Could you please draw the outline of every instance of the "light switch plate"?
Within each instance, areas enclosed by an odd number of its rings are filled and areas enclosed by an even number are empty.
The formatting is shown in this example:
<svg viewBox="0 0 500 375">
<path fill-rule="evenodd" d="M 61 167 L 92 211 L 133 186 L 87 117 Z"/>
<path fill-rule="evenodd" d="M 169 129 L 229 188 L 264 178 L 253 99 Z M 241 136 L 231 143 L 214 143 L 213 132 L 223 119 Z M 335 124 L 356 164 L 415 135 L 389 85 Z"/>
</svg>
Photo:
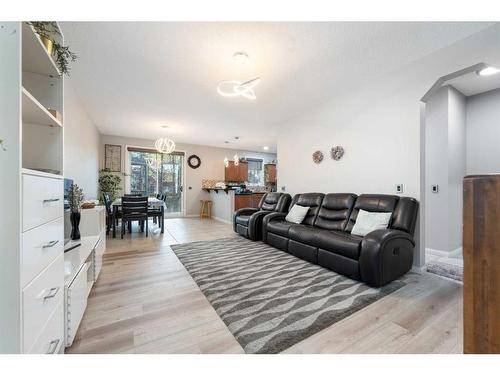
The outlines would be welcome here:
<svg viewBox="0 0 500 375">
<path fill-rule="evenodd" d="M 403 184 L 397 184 L 396 187 L 396 193 L 398 194 L 402 194 L 403 192 Z"/>
<path fill-rule="evenodd" d="M 437 185 L 431 185 L 431 189 L 432 193 L 438 193 L 439 191 L 439 186 Z"/>
</svg>

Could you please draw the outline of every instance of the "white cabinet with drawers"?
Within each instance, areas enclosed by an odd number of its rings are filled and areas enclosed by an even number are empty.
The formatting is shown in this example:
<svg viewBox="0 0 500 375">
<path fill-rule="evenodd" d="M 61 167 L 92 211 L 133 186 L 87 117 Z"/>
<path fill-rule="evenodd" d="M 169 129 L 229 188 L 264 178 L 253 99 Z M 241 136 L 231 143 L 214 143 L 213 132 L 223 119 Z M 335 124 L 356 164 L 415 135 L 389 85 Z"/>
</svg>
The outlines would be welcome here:
<svg viewBox="0 0 500 375">
<path fill-rule="evenodd" d="M 102 267 L 102 260 L 106 247 L 105 208 L 99 206 L 92 209 L 86 209 L 81 211 L 81 220 L 80 231 L 82 236 L 78 246 L 64 254 L 65 272 L 64 288 L 65 300 L 65 347 L 71 346 L 73 342 L 87 305 L 87 299 L 92 287 L 97 280 Z"/>
<path fill-rule="evenodd" d="M 64 335 L 64 265 L 63 244 L 64 240 L 63 207 L 63 178 L 25 170 L 21 175 L 23 223 L 21 237 L 21 265 L 20 276 L 22 288 L 22 307 L 21 312 L 22 320 L 22 352 L 38 354 L 58 352 L 62 346 Z"/>
</svg>

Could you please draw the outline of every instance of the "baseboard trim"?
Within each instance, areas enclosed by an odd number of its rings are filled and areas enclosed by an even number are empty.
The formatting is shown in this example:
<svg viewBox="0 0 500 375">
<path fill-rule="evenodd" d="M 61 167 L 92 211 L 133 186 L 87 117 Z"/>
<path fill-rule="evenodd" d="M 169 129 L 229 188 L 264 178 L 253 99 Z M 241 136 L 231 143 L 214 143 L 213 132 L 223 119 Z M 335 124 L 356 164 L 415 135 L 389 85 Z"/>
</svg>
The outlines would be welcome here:
<svg viewBox="0 0 500 375">
<path fill-rule="evenodd" d="M 412 266 L 411 272 L 413 272 L 418 274 L 422 274 L 426 271 L 426 267 L 425 265 L 420 267 L 416 266 Z"/>
<path fill-rule="evenodd" d="M 213 219 L 220 222 L 232 225 L 232 222 L 218 217 L 213 216 L 212 219 Z"/>
<path fill-rule="evenodd" d="M 435 256 L 440 257 L 448 258 L 453 257 L 461 253 L 462 251 L 462 247 L 457 248 L 451 251 L 435 250 L 437 249 L 427 248 L 425 249 L 426 253 L 427 254 Z"/>
</svg>

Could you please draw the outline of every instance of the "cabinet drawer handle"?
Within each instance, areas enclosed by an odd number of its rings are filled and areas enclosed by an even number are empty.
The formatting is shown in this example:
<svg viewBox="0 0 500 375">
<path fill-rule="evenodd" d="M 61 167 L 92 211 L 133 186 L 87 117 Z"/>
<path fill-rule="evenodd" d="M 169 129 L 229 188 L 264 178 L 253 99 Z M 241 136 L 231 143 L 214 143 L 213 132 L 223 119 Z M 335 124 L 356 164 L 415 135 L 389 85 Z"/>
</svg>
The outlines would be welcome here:
<svg viewBox="0 0 500 375">
<path fill-rule="evenodd" d="M 54 354 L 57 348 L 60 341 L 60 339 L 54 339 L 56 340 L 52 340 L 49 344 L 49 348 L 46 354 Z"/>
<path fill-rule="evenodd" d="M 43 248 L 49 248 L 55 246 L 58 242 L 59 244 L 59 240 L 53 240 L 51 241 L 46 244 L 41 247 Z"/>
<path fill-rule="evenodd" d="M 44 198 L 43 203 L 55 202 L 61 200 L 58 198 L 54 198 L 52 199 L 45 199 Z"/>
<path fill-rule="evenodd" d="M 49 290 L 48 294 L 43 297 L 44 301 L 47 299 L 54 298 L 57 294 L 60 288 L 58 287 L 54 287 Z"/>
</svg>

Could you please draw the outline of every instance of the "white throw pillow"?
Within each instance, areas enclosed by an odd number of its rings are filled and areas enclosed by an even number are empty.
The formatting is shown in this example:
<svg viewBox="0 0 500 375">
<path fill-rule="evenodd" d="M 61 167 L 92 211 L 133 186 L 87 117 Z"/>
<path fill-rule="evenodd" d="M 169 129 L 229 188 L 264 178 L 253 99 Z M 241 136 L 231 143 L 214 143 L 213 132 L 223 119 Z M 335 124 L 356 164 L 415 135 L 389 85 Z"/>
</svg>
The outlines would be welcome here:
<svg viewBox="0 0 500 375">
<path fill-rule="evenodd" d="M 369 233 L 375 230 L 380 229 L 387 229 L 392 213 L 372 212 L 365 211 L 361 209 L 358 213 L 355 224 L 350 234 L 364 236 Z"/>
<path fill-rule="evenodd" d="M 302 223 L 310 207 L 301 206 L 297 204 L 295 204 L 288 213 L 285 218 L 286 221 L 298 224 Z"/>
</svg>

